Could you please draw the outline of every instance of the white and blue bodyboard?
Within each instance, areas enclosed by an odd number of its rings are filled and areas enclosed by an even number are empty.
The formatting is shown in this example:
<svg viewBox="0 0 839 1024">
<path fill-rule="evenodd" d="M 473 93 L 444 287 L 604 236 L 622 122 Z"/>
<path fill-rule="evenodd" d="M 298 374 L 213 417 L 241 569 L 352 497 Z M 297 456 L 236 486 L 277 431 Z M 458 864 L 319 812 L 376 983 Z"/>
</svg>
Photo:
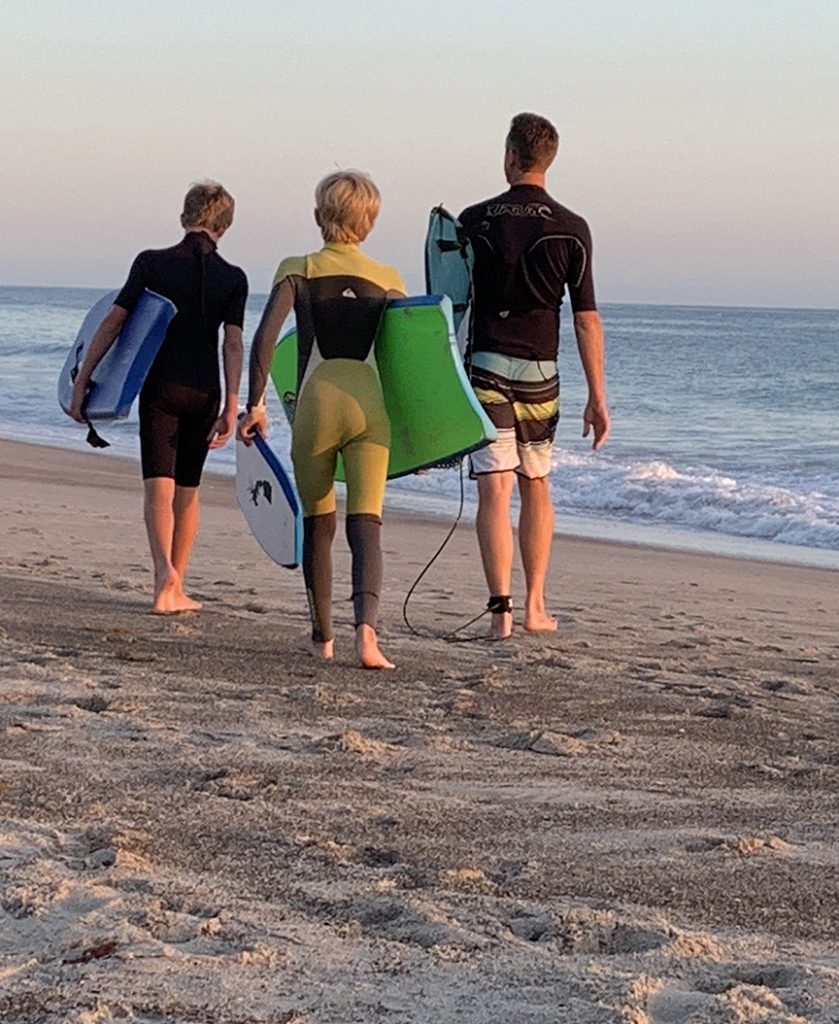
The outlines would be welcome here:
<svg viewBox="0 0 839 1024">
<path fill-rule="evenodd" d="M 431 210 L 425 246 L 425 262 L 426 290 L 431 295 L 447 295 L 451 301 L 455 334 L 459 333 L 460 324 L 467 311 L 472 293 L 472 272 L 474 257 L 471 245 L 458 221 L 442 205 Z"/>
<path fill-rule="evenodd" d="M 302 561 L 303 533 L 303 519 L 300 503 L 293 484 L 281 463 L 265 439 L 257 433 L 251 446 L 236 442 L 236 480 L 235 485 L 237 500 L 254 536 L 266 554 L 276 563 L 287 568 L 296 568 Z"/>
<path fill-rule="evenodd" d="M 171 300 L 146 289 L 140 297 L 134 309 L 129 315 L 120 334 L 93 373 L 85 413 L 89 420 L 117 419 L 126 417 L 143 384 L 177 310 Z M 119 292 L 110 292 L 98 301 L 86 316 L 60 374 L 58 382 L 58 400 L 63 410 L 69 414 L 72 398 L 73 383 L 96 331 L 109 312 Z"/>
</svg>

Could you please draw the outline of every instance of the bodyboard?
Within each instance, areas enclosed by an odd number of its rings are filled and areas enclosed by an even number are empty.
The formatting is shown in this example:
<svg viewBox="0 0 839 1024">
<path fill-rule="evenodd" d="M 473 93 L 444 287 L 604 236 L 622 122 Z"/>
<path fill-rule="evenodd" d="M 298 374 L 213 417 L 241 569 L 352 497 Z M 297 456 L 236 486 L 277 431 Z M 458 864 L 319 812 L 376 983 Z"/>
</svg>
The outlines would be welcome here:
<svg viewBox="0 0 839 1024">
<path fill-rule="evenodd" d="M 457 336 L 461 322 L 467 311 L 472 292 L 472 272 L 474 257 L 471 244 L 458 221 L 443 206 L 436 206 L 430 213 L 425 249 L 425 271 L 427 292 L 431 295 L 441 294 L 449 296 L 452 303 L 454 330 Z"/>
<path fill-rule="evenodd" d="M 466 375 L 454 335 L 451 302 L 447 296 L 433 295 L 389 301 L 375 344 L 375 354 L 392 433 L 388 478 L 395 478 L 454 459 L 486 445 L 497 438 L 496 431 L 477 400 Z M 271 376 L 287 416 L 292 421 L 296 399 L 297 375 L 297 333 L 293 329 L 279 341 L 271 366 Z M 339 460 L 336 479 L 344 480 L 343 468 Z"/>
<path fill-rule="evenodd" d="M 276 563 L 287 568 L 295 568 L 302 562 L 303 523 L 300 503 L 291 480 L 277 457 L 264 438 L 258 433 L 249 447 L 240 441 L 236 442 L 236 477 L 235 486 L 238 503 L 254 536 L 267 555 Z"/>
<path fill-rule="evenodd" d="M 127 319 L 120 334 L 93 373 L 85 413 L 90 420 L 118 419 L 126 417 L 143 384 L 177 310 L 169 299 L 146 289 Z M 86 316 L 59 376 L 58 385 L 58 400 L 63 410 L 68 413 L 72 400 L 73 383 L 96 331 L 109 312 L 118 293 L 112 291 L 99 300 Z"/>
</svg>

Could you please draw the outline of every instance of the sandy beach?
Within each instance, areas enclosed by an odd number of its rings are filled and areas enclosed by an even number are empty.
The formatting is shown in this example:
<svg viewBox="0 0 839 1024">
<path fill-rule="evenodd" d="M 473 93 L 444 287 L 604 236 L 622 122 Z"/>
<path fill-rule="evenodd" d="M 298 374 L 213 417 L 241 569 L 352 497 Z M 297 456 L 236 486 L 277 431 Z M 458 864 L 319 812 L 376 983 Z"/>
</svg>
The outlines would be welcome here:
<svg viewBox="0 0 839 1024">
<path fill-rule="evenodd" d="M 208 476 L 189 590 L 206 605 L 199 615 L 161 618 L 148 614 L 151 586 L 137 466 L 113 457 L 0 441 L 0 504 L 4 525 L 0 636 L 0 1021 L 27 1024 L 296 1024 L 370 1022 L 653 1024 L 839 1022 L 839 578 L 835 572 L 557 538 L 549 594 L 560 633 L 493 644 L 415 638 L 401 622 L 406 590 L 444 537 L 448 524 L 392 514 L 386 519 L 382 643 L 399 668 L 393 673 L 364 673 L 352 663 L 350 603 L 340 600 L 336 664 L 317 663 L 300 646 L 308 625 L 301 575 L 273 567 L 246 529 L 229 478 Z M 409 611 L 415 626 L 441 635 L 480 611 L 486 596 L 472 527 L 463 525 L 417 593 Z M 335 596 L 349 597 L 347 545 L 338 534 Z"/>
</svg>

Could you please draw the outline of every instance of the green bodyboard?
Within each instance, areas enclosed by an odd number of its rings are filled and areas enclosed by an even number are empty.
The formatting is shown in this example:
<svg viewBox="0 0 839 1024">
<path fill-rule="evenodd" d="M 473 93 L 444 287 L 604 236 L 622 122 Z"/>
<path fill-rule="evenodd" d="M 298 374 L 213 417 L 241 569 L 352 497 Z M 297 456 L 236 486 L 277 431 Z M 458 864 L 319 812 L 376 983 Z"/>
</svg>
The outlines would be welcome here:
<svg viewBox="0 0 839 1024">
<path fill-rule="evenodd" d="M 496 431 L 479 404 L 466 375 L 454 335 L 451 300 L 446 296 L 424 296 L 390 301 L 375 343 L 375 355 L 393 433 L 387 477 L 394 478 L 448 461 L 484 446 L 496 439 Z M 271 366 L 271 376 L 289 421 L 293 419 L 297 382 L 297 333 L 293 329 L 279 341 Z M 339 457 L 336 478 L 344 480 L 343 466 Z"/>
</svg>

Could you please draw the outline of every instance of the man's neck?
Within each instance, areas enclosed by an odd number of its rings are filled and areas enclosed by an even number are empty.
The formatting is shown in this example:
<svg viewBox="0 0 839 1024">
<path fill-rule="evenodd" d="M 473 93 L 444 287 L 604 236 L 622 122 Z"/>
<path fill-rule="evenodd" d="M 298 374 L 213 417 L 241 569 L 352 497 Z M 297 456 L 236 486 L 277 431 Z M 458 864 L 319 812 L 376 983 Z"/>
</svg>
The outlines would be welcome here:
<svg viewBox="0 0 839 1024">
<path fill-rule="evenodd" d="M 531 172 L 517 172 L 511 175 L 508 181 L 511 187 L 519 185 L 535 186 L 545 189 L 546 177 L 544 173 L 529 171 Z"/>
</svg>

